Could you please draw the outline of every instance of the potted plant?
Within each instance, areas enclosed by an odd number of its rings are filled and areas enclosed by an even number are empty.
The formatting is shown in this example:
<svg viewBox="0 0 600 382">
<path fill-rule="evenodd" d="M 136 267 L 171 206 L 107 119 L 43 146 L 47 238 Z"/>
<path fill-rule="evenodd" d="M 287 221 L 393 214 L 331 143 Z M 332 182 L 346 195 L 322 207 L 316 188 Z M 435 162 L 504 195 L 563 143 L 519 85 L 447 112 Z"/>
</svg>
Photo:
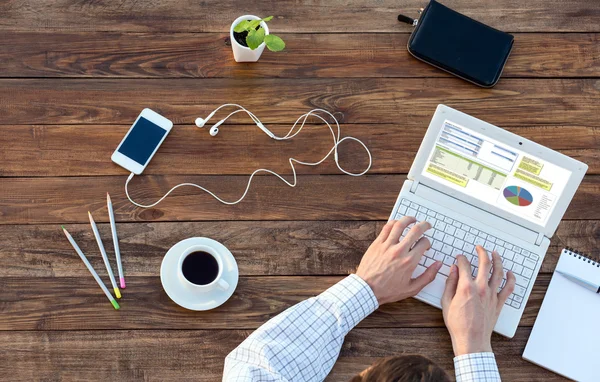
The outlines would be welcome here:
<svg viewBox="0 0 600 382">
<path fill-rule="evenodd" d="M 280 51 L 285 48 L 285 44 L 282 39 L 277 36 L 270 34 L 266 23 L 274 17 L 270 16 L 263 19 L 253 15 L 245 15 L 237 18 L 232 24 L 230 30 L 230 39 L 235 61 L 238 62 L 256 62 L 260 57 L 265 47 L 272 51 Z"/>
</svg>

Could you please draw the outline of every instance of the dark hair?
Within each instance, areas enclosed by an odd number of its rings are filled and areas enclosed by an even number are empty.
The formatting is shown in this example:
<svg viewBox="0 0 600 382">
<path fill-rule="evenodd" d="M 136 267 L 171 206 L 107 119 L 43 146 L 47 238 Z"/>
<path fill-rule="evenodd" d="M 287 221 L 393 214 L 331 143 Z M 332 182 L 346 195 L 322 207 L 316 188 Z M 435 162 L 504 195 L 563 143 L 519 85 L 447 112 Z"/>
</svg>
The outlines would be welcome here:
<svg viewBox="0 0 600 382">
<path fill-rule="evenodd" d="M 450 382 L 451 380 L 445 371 L 428 358 L 418 355 L 405 355 L 381 359 L 376 362 L 369 368 L 352 378 L 350 382 Z"/>
</svg>

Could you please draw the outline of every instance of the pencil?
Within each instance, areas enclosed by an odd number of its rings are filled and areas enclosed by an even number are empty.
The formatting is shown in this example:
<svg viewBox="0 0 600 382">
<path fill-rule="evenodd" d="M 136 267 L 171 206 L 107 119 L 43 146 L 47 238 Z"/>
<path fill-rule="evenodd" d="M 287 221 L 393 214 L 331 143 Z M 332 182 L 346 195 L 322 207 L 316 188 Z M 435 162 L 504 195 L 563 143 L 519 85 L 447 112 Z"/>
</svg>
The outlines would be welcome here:
<svg viewBox="0 0 600 382">
<path fill-rule="evenodd" d="M 120 308 L 118 303 L 113 297 L 91 265 L 77 244 L 65 228 L 62 225 L 61 227 L 67 238 L 73 247 L 80 257 L 83 262 L 94 278 L 113 306 L 117 310 Z"/>
<path fill-rule="evenodd" d="M 121 295 L 116 283 L 113 272 L 112 270 L 104 247 L 96 224 L 90 212 L 88 211 L 89 220 L 96 240 L 104 262 L 112 285 L 114 291 L 117 298 L 121 298 Z"/>
<path fill-rule="evenodd" d="M 120 283 L 120 287 L 124 290 L 126 287 L 122 265 L 119 247 L 117 234 L 115 221 L 113 209 L 111 200 L 110 196 L 107 191 L 107 206 L 109 214 L 109 218 L 111 227 L 113 241 L 118 271 Z"/>
</svg>

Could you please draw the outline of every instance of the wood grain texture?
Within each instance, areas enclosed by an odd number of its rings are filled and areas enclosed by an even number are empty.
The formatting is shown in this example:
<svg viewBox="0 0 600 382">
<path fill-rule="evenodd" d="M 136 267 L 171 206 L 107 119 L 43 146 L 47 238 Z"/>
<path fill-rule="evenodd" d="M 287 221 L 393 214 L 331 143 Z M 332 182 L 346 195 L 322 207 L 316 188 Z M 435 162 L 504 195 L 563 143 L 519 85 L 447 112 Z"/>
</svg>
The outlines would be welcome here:
<svg viewBox="0 0 600 382">
<path fill-rule="evenodd" d="M 342 175 L 329 175 L 323 176 L 303 175 L 298 177 L 298 185 L 292 189 L 273 176 L 255 176 L 246 198 L 237 205 L 225 206 L 193 187 L 184 187 L 175 191 L 157 207 L 150 209 L 137 208 L 127 200 L 123 192 L 126 176 L 37 178 L 4 178 L 0 184 L 0 202 L 1 224 L 72 223 L 87 221 L 86 211 L 92 211 L 97 222 L 106 222 L 108 218 L 106 210 L 106 192 L 110 193 L 118 222 L 146 221 L 261 220 L 387 220 L 403 183 L 406 178 L 402 175 L 368 175 L 358 178 Z M 139 203 L 150 203 L 157 200 L 175 185 L 185 182 L 200 184 L 227 200 L 236 200 L 242 195 L 248 180 L 247 176 L 150 176 L 135 177 L 130 184 L 130 194 Z M 600 190 L 600 176 L 588 176 L 582 182 L 563 218 L 570 220 L 584 219 L 593 220 L 600 219 L 600 205 L 597 201 Z"/>
<path fill-rule="evenodd" d="M 119 311 L 114 310 L 92 277 L 82 277 L 45 278 L 41 277 L 3 277 L 0 281 L 2 288 L 2 319 L 0 323 L 0 331 L 13 330 L 60 330 L 121 329 L 255 329 L 271 318 L 294 304 L 319 294 L 343 278 L 343 276 L 313 276 L 241 277 L 235 294 L 221 307 L 205 312 L 190 311 L 176 305 L 163 290 L 159 277 L 127 277 L 127 289 L 123 290 Z M 408 299 L 397 303 L 386 305 L 361 322 L 360 327 L 376 328 L 395 327 L 444 327 L 441 310 L 414 299 Z M 533 326 L 552 274 L 540 274 L 536 282 L 519 326 Z M 104 280 L 109 283 L 107 276 L 102 272 Z"/>
<path fill-rule="evenodd" d="M 555 234 L 514 340 L 493 336 L 493 344 L 503 381 L 561 381 L 559 377 L 520 358 L 563 246 L 572 246 L 600 257 L 600 125 L 597 117 L 600 101 L 600 2 L 589 0 L 442 0 L 445 5 L 498 29 L 515 33 L 515 45 L 500 82 L 492 89 L 480 89 L 415 60 L 405 49 L 412 27 L 396 22 L 397 13 L 416 15 L 424 0 L 328 1 L 281 0 L 276 2 L 165 0 L 90 1 L 86 0 L 7 0 L 0 3 L 0 90 L 0 365 L 0 376 L 13 381 L 148 380 L 221 380 L 224 357 L 253 330 L 288 307 L 323 291 L 353 270 L 387 219 L 437 104 L 443 103 L 587 163 L 589 172 Z M 240 115 L 230 121 L 216 139 L 191 124 L 225 102 L 237 102 L 253 110 L 273 132 L 284 133 L 300 114 L 318 106 L 333 111 L 343 124 L 341 133 L 362 139 L 374 153 L 371 175 L 359 179 L 342 176 L 331 159 L 317 168 L 299 167 L 299 185 L 292 190 L 270 175 L 256 178 L 244 203 L 228 208 L 194 189 L 180 189 L 156 209 L 138 210 L 125 199 L 123 188 L 126 174 L 108 158 L 142 108 L 149 106 L 178 124 L 143 177 L 135 178 L 130 189 L 137 201 L 153 201 L 178 182 L 197 182 L 231 200 L 240 196 L 250 172 L 261 166 L 289 175 L 288 156 L 314 161 L 330 148 L 327 128 L 311 124 L 292 142 L 273 142 Z M 380 357 L 418 352 L 436 361 L 453 376 L 451 343 L 439 310 L 413 299 L 381 307 L 349 334 L 329 381 L 346 381 Z M 163 255 L 175 242 L 194 236 L 208 236 L 224 243 L 238 260 L 241 277 L 235 295 L 217 310 L 199 313 L 179 308 L 163 291 L 158 275 Z M 60 231 L 59 224 L 66 224 L 105 281 L 107 277 L 85 214 L 91 210 L 112 260 L 113 256 L 105 200 L 107 190 L 113 197 L 128 288 L 124 290 L 120 311 L 113 310 Z M 276 15 L 269 28 L 288 42 L 282 53 L 266 52 L 257 64 L 235 64 L 227 41 L 230 22 L 243 14 Z M 348 144 L 340 149 L 341 164 L 350 171 L 361 171 L 366 163 L 358 145 Z"/>
<path fill-rule="evenodd" d="M 410 31 L 413 27 L 397 22 L 397 15 L 401 12 L 415 17 L 426 2 L 417 0 L 408 0 L 401 3 L 391 0 L 381 0 L 374 4 L 369 4 L 359 0 L 345 1 L 341 4 L 325 0 L 311 1 L 282 0 L 275 2 L 259 2 L 206 0 L 201 2 L 190 0 L 151 0 L 141 4 L 133 0 L 126 0 L 119 3 L 69 0 L 37 0 L 24 6 L 22 0 L 8 0 L 1 4 L 0 13 L 4 16 L 0 22 L 1 30 L 36 31 L 147 31 L 226 32 L 237 17 L 249 13 L 261 16 L 276 15 L 269 25 L 272 32 L 385 32 Z M 495 1 L 445 0 L 445 5 L 498 29 L 510 32 L 528 31 L 545 32 L 600 31 L 598 20 L 600 13 L 600 4 L 592 0 L 574 0 L 567 2 L 560 0 L 533 0 L 526 2 L 515 0 Z"/>
<path fill-rule="evenodd" d="M 190 330 L 174 331 L 153 330 L 147 331 L 85 331 L 67 332 L 40 331 L 36 332 L 0 332 L 0 354 L 5 361 L 0 366 L 0 371 L 9 372 L 13 381 L 50 380 L 124 380 L 133 381 L 144 380 L 215 381 L 221 379 L 224 359 L 250 332 L 237 330 L 217 331 L 194 331 Z M 339 359 L 327 381 L 346 381 L 381 357 L 416 353 L 426 355 L 453 376 L 452 350 L 449 337 L 445 329 L 356 329 L 347 336 Z M 557 376 L 522 359 L 521 354 L 530 332 L 529 328 L 520 328 L 514 338 L 509 340 L 494 335 L 493 344 L 503 381 L 543 381 L 562 380 Z"/>
<path fill-rule="evenodd" d="M 181 240 L 197 236 L 209 237 L 221 242 L 231 250 L 237 261 L 242 276 L 326 275 L 344 275 L 354 271 L 367 248 L 377 236 L 385 221 L 257 221 L 241 222 L 229 221 L 223 222 L 131 223 L 119 224 L 118 231 L 124 269 L 128 276 L 157 276 L 163 257 L 170 247 Z M 0 277 L 90 277 L 57 225 L 1 225 L 0 237 L 7 238 L 0 247 Z M 570 220 L 562 222 L 553 238 L 542 267 L 541 272 L 553 272 L 561 249 L 565 247 L 574 247 L 593 256 L 600 257 L 600 249 L 597 245 L 600 235 L 600 221 Z M 104 276 L 104 266 L 88 224 L 70 224 L 68 229 L 95 268 Z M 113 259 L 111 232 L 108 224 L 102 222 L 98 227 L 109 255 Z M 97 220 L 102 214 L 94 215 Z"/>
<path fill-rule="evenodd" d="M 218 175 L 234 175 L 249 174 L 258 168 L 269 168 L 281 174 L 292 174 L 287 158 L 292 157 L 303 160 L 316 162 L 330 150 L 333 144 L 330 131 L 325 125 L 306 125 L 301 134 L 289 141 L 273 141 L 254 125 L 233 125 L 225 127 L 217 137 L 210 137 L 206 129 L 199 129 L 193 125 L 182 125 L 174 128 L 143 174 Z M 124 170 L 109 159 L 111 155 L 129 129 L 130 125 L 53 125 L 0 125 L 0 176 L 20 177 L 27 176 L 72 176 L 123 175 Z M 342 136 L 354 136 L 367 144 L 373 156 L 373 165 L 369 174 L 400 174 L 408 172 L 429 124 L 418 124 L 407 120 L 407 124 L 345 124 L 341 126 Z M 587 174 L 600 174 L 600 127 L 574 126 L 534 126 L 512 127 L 507 130 L 588 164 L 589 168 Z M 340 163 L 345 169 L 357 173 L 362 172 L 368 164 L 367 155 L 359 144 L 347 141 L 339 146 Z M 316 167 L 296 166 L 298 174 L 341 174 L 331 157 L 322 164 Z M 290 127 L 286 125 L 269 125 L 271 130 L 283 135 Z"/>
<path fill-rule="evenodd" d="M 233 60 L 228 33 L 134 33 L 68 32 L 56 33 L 32 32 L 5 32 L 5 43 L 0 46 L 0 62 L 3 68 L 0 77 L 102 77 L 139 78 L 158 77 L 162 78 L 195 77 L 209 78 L 224 77 L 228 78 L 275 77 L 286 78 L 371 77 L 450 77 L 447 73 L 420 62 L 411 56 L 406 50 L 409 33 L 345 34 L 309 34 L 287 33 L 282 35 L 286 42 L 286 50 L 276 54 L 266 52 L 257 64 L 238 64 Z M 595 33 L 544 33 L 517 33 L 515 37 L 515 44 L 502 75 L 503 78 L 524 77 L 600 77 L 600 64 L 596 58 L 600 56 L 600 35 Z"/>
<path fill-rule="evenodd" d="M 492 89 L 478 88 L 458 78 L 405 79 L 187 79 L 0 79 L 0 112 L 3 116 L 0 124 L 131 124 L 144 107 L 152 108 L 178 124 L 191 124 L 199 116 L 205 116 L 216 107 L 227 102 L 242 104 L 253 112 L 266 124 L 280 123 L 290 124 L 303 113 L 315 108 L 323 108 L 335 113 L 340 122 L 370 124 L 385 123 L 404 124 L 408 121 L 427 126 L 438 104 L 442 103 L 501 127 L 512 127 L 532 125 L 572 125 L 599 126 L 596 112 L 600 107 L 600 79 L 503 79 Z M 240 114 L 234 116 L 231 121 L 248 124 L 249 118 Z"/>
</svg>

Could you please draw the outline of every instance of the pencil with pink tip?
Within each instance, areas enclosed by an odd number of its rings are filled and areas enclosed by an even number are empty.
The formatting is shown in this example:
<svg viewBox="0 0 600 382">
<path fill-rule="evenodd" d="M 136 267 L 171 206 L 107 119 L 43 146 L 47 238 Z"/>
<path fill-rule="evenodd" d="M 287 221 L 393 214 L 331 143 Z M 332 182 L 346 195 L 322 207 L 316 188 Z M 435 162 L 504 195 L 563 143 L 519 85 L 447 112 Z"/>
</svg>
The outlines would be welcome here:
<svg viewBox="0 0 600 382">
<path fill-rule="evenodd" d="M 104 247 L 96 224 L 90 212 L 88 211 L 89 220 L 100 251 L 107 270 L 107 272 L 117 299 L 121 299 L 121 295 L 118 287 L 111 267 Z"/>
<path fill-rule="evenodd" d="M 62 229 L 70 243 L 77 253 L 100 287 L 115 309 L 119 309 L 120 307 L 100 278 L 79 247 L 72 237 L 64 227 L 65 226 L 61 226 Z"/>
<path fill-rule="evenodd" d="M 124 289 L 126 288 L 120 253 L 117 234 L 115 221 L 113 209 L 111 200 L 110 196 L 107 191 L 107 206 L 109 214 L 109 217 L 111 228 L 115 254 L 121 288 Z"/>
</svg>

